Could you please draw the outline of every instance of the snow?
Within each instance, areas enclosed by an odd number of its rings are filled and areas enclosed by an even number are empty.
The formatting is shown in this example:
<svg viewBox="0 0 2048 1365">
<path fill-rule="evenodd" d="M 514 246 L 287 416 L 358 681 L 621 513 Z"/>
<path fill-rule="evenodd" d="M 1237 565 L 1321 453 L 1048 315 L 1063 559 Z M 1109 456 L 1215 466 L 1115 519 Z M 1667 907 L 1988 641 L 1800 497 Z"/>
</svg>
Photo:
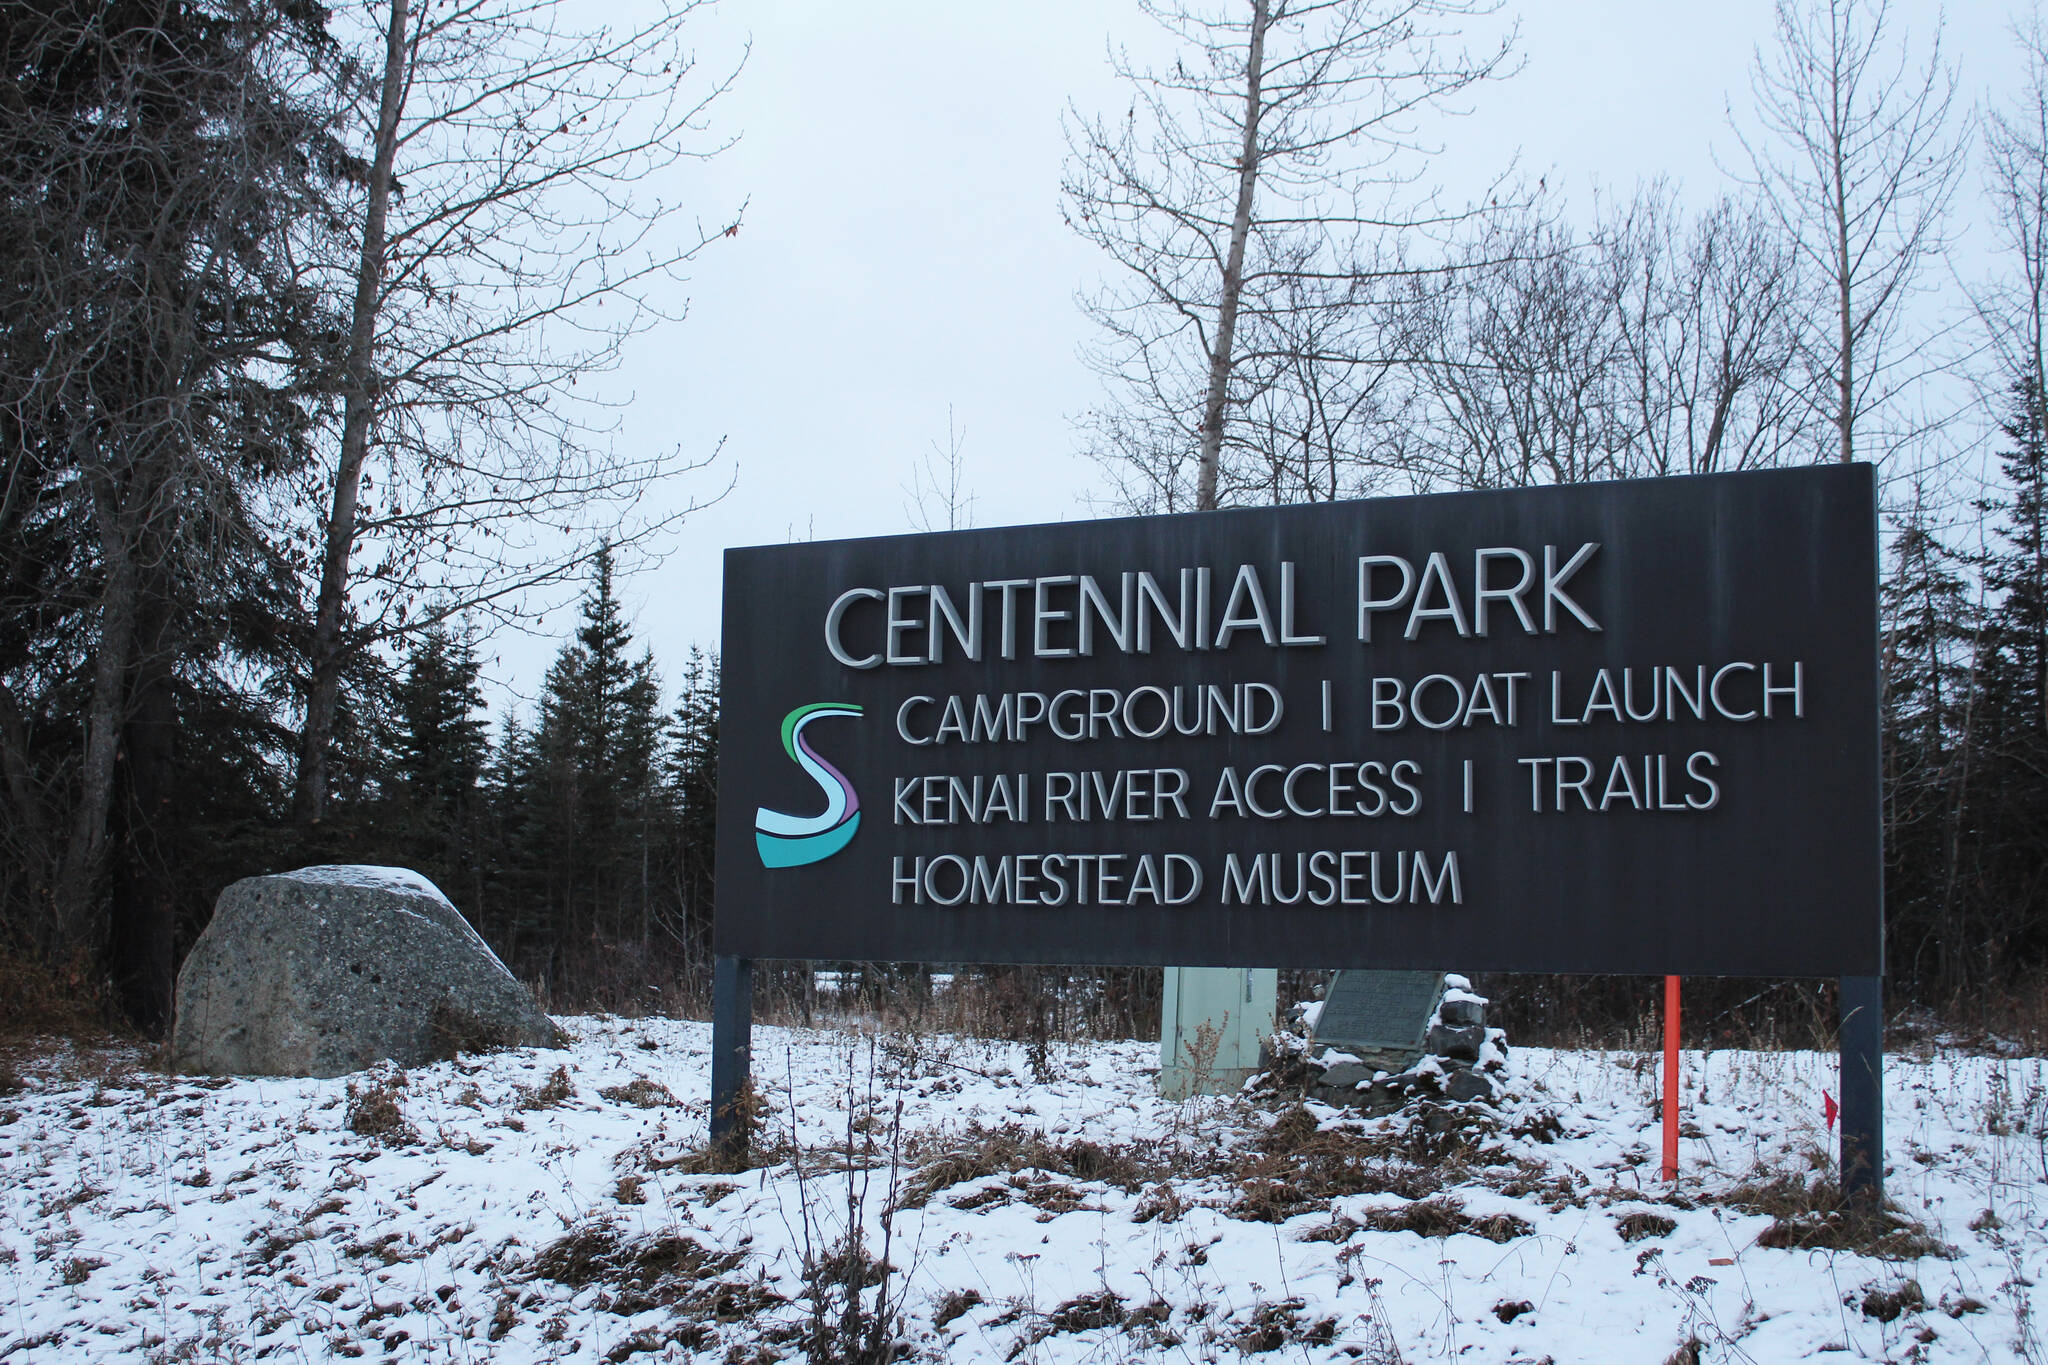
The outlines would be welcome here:
<svg viewBox="0 0 2048 1365">
<path fill-rule="evenodd" d="M 279 875 L 289 879 L 313 884 L 375 890 L 382 889 L 429 896 L 454 912 L 454 921 L 475 948 L 504 970 L 502 961 L 434 883 L 419 872 L 401 867 L 365 864 L 331 864 L 311 866 Z M 384 908 L 426 922 L 431 918 L 395 900 L 386 903 Z"/>
<path fill-rule="evenodd" d="M 1834 1057 L 1801 1052 L 1686 1052 L 1679 1197 L 1658 1181 L 1655 1055 L 1514 1049 L 1497 1165 L 1475 1167 L 1451 1189 L 1469 1220 L 1505 1215 L 1528 1225 L 1504 1238 L 1374 1229 L 1410 1202 L 1394 1191 L 1339 1194 L 1274 1223 L 1242 1217 L 1250 1181 L 1213 1158 L 1256 1144 L 1275 1116 L 1238 1098 L 1167 1103 L 1156 1097 L 1156 1044 L 1053 1045 L 1037 1077 L 1022 1046 L 950 1038 L 757 1028 L 755 1076 L 767 1100 L 767 1166 L 738 1175 L 693 1174 L 679 1159 L 703 1144 L 710 1029 L 697 1022 L 565 1019 L 575 1045 L 332 1080 L 169 1078 L 134 1054 L 50 1044 L 10 1057 L 23 1087 L 0 1102 L 0 1361 L 30 1363 L 195 1360 L 470 1362 L 745 1360 L 804 1318 L 802 1251 L 836 1239 L 851 1206 L 876 1238 L 889 1189 L 943 1149 L 971 1152 L 1002 1124 L 1061 1145 L 1083 1140 L 1182 1172 L 1129 1186 L 1036 1168 L 969 1175 L 896 1216 L 889 1259 L 905 1289 L 905 1337 L 922 1358 L 957 1362 L 1236 1361 L 1262 1322 L 1286 1327 L 1284 1360 L 1656 1361 L 1696 1337 L 1707 1360 L 1792 1361 L 1839 1350 L 1864 1359 L 1970 1361 L 2034 1358 L 2048 1224 L 2048 1065 L 1932 1050 L 1887 1060 L 1888 1193 L 1953 1254 L 1890 1262 L 1847 1251 L 1758 1246 L 1771 1221 L 1719 1197 L 1755 1172 L 1805 1174 L 1828 1146 L 1820 1094 L 1837 1091 Z M 790 1301 L 724 1316 L 647 1304 L 614 1282 L 562 1283 L 535 1274 L 534 1256 L 566 1234 L 602 1224 L 627 1237 L 677 1234 L 740 1259 L 724 1280 Z M 381 1084 L 421 1140 L 396 1147 L 349 1129 L 350 1098 Z M 1119 1327 L 1059 1309 L 1108 1290 L 1128 1308 L 1162 1306 Z M 1308 1106 L 1327 1134 L 1367 1139 L 1395 1128 Z M 1912 1279 L 1925 1303 L 1882 1321 L 1862 1305 Z M 938 1302 L 967 1289 L 981 1299 L 938 1327 Z M 1627 1241 L 1617 1227 L 1631 1213 L 1671 1230 Z M 807 1152 L 801 1179 L 790 1162 L 791 1140 Z"/>
<path fill-rule="evenodd" d="M 298 881 L 366 889 L 392 889 L 427 895 L 444 902 L 448 901 L 445 894 L 425 876 L 408 868 L 363 864 L 310 866 L 279 875 Z"/>
</svg>

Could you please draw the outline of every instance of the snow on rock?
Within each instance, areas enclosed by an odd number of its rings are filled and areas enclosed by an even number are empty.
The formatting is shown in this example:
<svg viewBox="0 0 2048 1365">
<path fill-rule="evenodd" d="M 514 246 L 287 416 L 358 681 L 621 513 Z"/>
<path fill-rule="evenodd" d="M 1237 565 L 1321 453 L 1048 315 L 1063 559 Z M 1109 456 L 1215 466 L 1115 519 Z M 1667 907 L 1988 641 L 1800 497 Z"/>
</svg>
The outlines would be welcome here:
<svg viewBox="0 0 2048 1365">
<path fill-rule="evenodd" d="M 417 871 L 400 867 L 360 864 L 313 865 L 280 875 L 296 881 L 328 885 L 364 888 L 392 888 L 424 894 L 446 903 L 448 898 L 432 881 Z"/>
<path fill-rule="evenodd" d="M 1813 1053 L 1687 1053 L 1679 1199 L 1656 1176 L 1658 1072 L 1638 1054 L 1517 1050 L 1519 1086 L 1493 1120 L 1484 1163 L 1443 1156 L 1402 1125 L 1313 1105 L 1264 1113 L 1231 1098 L 1170 1105 L 1156 1096 L 1156 1043 L 1053 1046 L 1036 1082 L 1021 1046 L 938 1037 L 755 1029 L 768 1165 L 738 1174 L 700 1173 L 711 1039 L 702 1023 L 573 1019 L 573 1046 L 331 1079 L 195 1080 L 148 1071 L 141 1056 L 52 1046 L 11 1059 L 23 1087 L 0 1098 L 0 1265 L 13 1301 L 0 1320 L 0 1359 L 11 1365 L 168 1361 L 643 1362 L 802 1359 L 813 1262 L 843 1243 L 849 1208 L 879 1254 L 882 1210 L 894 1201 L 888 1257 L 913 1358 L 981 1365 L 1139 1360 L 1492 1361 L 1663 1359 L 1694 1338 L 1712 1360 L 1884 1359 L 1947 1362 L 2018 1359 L 2034 1350 L 2048 1263 L 2048 1205 L 2040 1143 L 2048 1078 L 2043 1062 L 1946 1054 L 1887 1059 L 1886 1124 L 1891 1198 L 1926 1234 L 1891 1246 L 1904 1260 L 1787 1242 L 1738 1190 L 1759 1173 L 1805 1179 L 1826 1141 L 1819 1095 L 1836 1084 L 1836 1059 Z M 1311 1138 L 1319 1152 L 1352 1141 L 1365 1166 L 1299 1164 L 1284 1181 L 1266 1174 Z"/>
</svg>

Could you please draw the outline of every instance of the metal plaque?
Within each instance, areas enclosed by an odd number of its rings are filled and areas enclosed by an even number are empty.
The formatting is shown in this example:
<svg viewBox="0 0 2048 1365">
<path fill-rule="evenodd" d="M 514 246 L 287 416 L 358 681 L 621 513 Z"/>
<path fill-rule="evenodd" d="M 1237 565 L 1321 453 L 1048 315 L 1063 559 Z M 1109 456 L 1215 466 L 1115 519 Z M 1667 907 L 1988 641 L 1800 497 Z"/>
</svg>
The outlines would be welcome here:
<svg viewBox="0 0 2048 1365">
<path fill-rule="evenodd" d="M 1441 972 L 1413 971 L 1344 970 L 1334 974 L 1312 1034 L 1316 1044 L 1372 1053 L 1388 1052 L 1420 1057 L 1429 1021 L 1443 993 L 1444 976 Z"/>
<path fill-rule="evenodd" d="M 1869 976 L 1881 972 L 1876 493 L 1868 466 L 1821 467 L 729 549 L 725 565 L 716 952 L 736 956 L 873 960 L 1393 968 L 1712 975 Z"/>
</svg>

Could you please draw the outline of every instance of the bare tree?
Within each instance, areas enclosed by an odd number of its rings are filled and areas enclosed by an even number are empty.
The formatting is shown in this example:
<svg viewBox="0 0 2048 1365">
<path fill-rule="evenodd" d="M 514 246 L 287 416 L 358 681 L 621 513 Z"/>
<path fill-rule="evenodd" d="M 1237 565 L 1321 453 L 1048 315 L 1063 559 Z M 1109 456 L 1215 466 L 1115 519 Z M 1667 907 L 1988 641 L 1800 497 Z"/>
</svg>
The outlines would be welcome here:
<svg viewBox="0 0 2048 1365">
<path fill-rule="evenodd" d="M 1446 271 L 1412 281 L 1404 313 L 1404 351 L 1410 356 L 1418 419 L 1409 459 L 1434 482 L 1467 488 L 1579 482 L 1616 476 L 1640 433 L 1625 397 L 1626 347 L 1615 323 L 1622 290 L 1622 259 L 1612 240 L 1601 234 L 1584 241 L 1538 204 L 1494 218 Z"/>
<path fill-rule="evenodd" d="M 1793 245 L 1772 217 L 1752 203 L 1724 197 L 1688 221 L 1670 187 L 1658 184 L 1641 191 L 1608 234 L 1617 255 L 1615 317 L 1621 335 L 1622 404 L 1634 411 L 1623 423 L 1634 432 L 1631 452 L 1617 473 L 1627 476 L 1703 473 L 1764 467 L 1806 458 L 1813 433 L 1802 347 L 1801 278 Z"/>
<path fill-rule="evenodd" d="M 977 499 L 966 481 L 964 449 L 965 430 L 956 426 L 953 408 L 949 403 L 946 445 L 933 441 L 912 469 L 912 483 L 904 489 L 909 498 L 905 505 L 906 516 L 915 529 L 925 533 L 970 528 L 973 524 L 973 506 Z"/>
<path fill-rule="evenodd" d="M 2027 57 L 2027 81 L 2009 107 L 1990 111 L 1985 126 L 1986 194 L 2001 264 L 2000 278 L 1977 298 L 1977 311 L 1992 347 L 2002 388 L 2031 380 L 2037 392 L 2048 393 L 2048 40 L 2037 12 L 2023 25 L 2014 25 L 2014 35 Z"/>
<path fill-rule="evenodd" d="M 1388 458 L 1431 481 L 1462 487 L 1516 486 L 1762 467 L 1801 457 L 1811 432 L 1801 346 L 1802 300 L 1796 257 L 1773 218 L 1753 207 L 1725 199 L 1688 218 L 1669 187 L 1652 183 L 1578 232 L 1541 199 L 1495 216 L 1461 255 L 1459 268 L 1409 282 L 1397 351 L 1405 355 L 1406 405 L 1399 424 L 1404 450 Z"/>
<path fill-rule="evenodd" d="M 1064 215 L 1071 228 L 1107 253 L 1121 273 L 1083 305 L 1104 334 L 1089 356 L 1118 398 L 1084 420 L 1128 502 L 1161 510 L 1218 506 L 1230 429 L 1259 389 L 1290 374 L 1276 356 L 1319 354 L 1260 331 L 1270 322 L 1299 316 L 1303 291 L 1328 288 L 1342 294 L 1385 275 L 1383 242 L 1394 233 L 1447 225 L 1459 215 L 1402 200 L 1423 152 L 1420 117 L 1505 67 L 1512 35 L 1475 54 L 1456 46 L 1450 24 L 1495 10 L 1489 0 L 1235 0 L 1218 11 L 1147 0 L 1145 10 L 1182 48 L 1170 69 L 1141 69 L 1122 51 L 1112 56 L 1116 74 L 1133 89 L 1130 110 L 1121 122 L 1069 115 Z"/>
<path fill-rule="evenodd" d="M 611 446 L 613 415 L 586 397 L 589 381 L 618 364 L 625 342 L 667 316 L 656 294 L 709 242 L 738 232 L 738 217 L 709 230 L 683 226 L 660 192 L 676 164 L 723 149 L 704 132 L 707 112 L 734 74 L 700 77 L 682 36 L 685 22 L 706 0 L 691 0 L 619 29 L 594 26 L 564 0 L 366 0 L 362 31 L 375 34 L 379 61 L 351 75 L 344 117 L 362 145 L 357 199 L 337 215 L 356 224 L 353 247 L 335 283 L 352 297 L 345 353 L 333 386 L 341 411 L 338 455 L 320 483 L 303 494 L 317 509 L 318 586 L 309 643 L 307 698 L 294 803 L 300 823 L 317 823 L 325 808 L 334 717 L 344 670 L 367 649 L 456 613 L 517 614 L 533 589 L 570 579 L 600 536 L 617 552 L 634 550 L 703 502 L 649 508 L 644 497 L 664 480 L 701 468 L 716 456 L 622 455 Z"/>
<path fill-rule="evenodd" d="M 1900 344 L 1906 303 L 1928 258 L 1944 250 L 1943 222 L 1962 164 L 1963 133 L 1951 127 L 1956 77 L 1942 62 L 1938 27 L 1923 66 L 1916 63 L 1904 35 L 1892 39 L 1888 0 L 1777 0 L 1777 49 L 1757 55 L 1751 86 L 1761 131 L 1740 136 L 1754 182 L 1825 294 L 1814 309 L 1829 325 L 1812 329 L 1810 367 L 1817 381 L 1812 402 L 1835 428 L 1835 455 L 1845 463 L 1857 458 L 1860 430 L 1925 370 L 1924 349 Z"/>
</svg>

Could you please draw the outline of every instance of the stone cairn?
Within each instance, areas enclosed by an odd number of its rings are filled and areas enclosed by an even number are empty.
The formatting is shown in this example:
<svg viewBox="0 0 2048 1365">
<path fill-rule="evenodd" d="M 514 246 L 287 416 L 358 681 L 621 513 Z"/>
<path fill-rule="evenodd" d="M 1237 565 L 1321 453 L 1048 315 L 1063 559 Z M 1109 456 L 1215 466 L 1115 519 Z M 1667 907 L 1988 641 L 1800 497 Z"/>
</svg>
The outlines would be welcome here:
<svg viewBox="0 0 2048 1365">
<path fill-rule="evenodd" d="M 1473 993 L 1465 976 L 1446 975 L 1444 992 L 1426 1027 L 1422 1054 L 1377 1052 L 1365 1057 L 1333 1047 L 1311 1049 L 1306 1095 L 1327 1104 L 1383 1115 L 1420 1099 L 1493 1104 L 1499 1100 L 1509 1052 L 1503 1029 L 1486 1027 L 1487 998 Z"/>
</svg>

